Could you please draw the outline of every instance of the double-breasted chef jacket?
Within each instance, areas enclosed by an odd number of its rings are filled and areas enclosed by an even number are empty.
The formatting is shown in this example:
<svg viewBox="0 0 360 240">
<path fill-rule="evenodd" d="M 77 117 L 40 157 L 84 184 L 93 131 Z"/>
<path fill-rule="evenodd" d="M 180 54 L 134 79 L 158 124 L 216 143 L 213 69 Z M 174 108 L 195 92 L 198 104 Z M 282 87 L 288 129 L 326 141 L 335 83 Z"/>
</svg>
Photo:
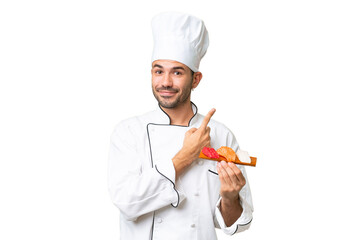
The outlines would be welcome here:
<svg viewBox="0 0 360 240">
<path fill-rule="evenodd" d="M 229 235 L 249 229 L 252 219 L 253 205 L 248 181 L 244 166 L 238 166 L 246 179 L 246 184 L 240 192 L 240 201 L 244 212 L 232 226 L 226 226 L 219 209 L 220 197 L 219 193 L 220 183 L 216 168 L 217 161 L 198 159 L 181 175 L 176 179 L 172 159 L 182 147 L 185 134 L 190 128 L 199 128 L 205 117 L 197 112 L 197 107 L 192 103 L 194 115 L 187 126 L 170 125 L 170 117 L 159 107 L 154 111 L 139 116 L 124 120 L 117 125 L 111 137 L 108 178 L 110 196 L 113 202 L 120 210 L 120 240 L 145 240 L 149 239 L 158 240 L 186 239 L 193 240 L 210 240 L 217 239 L 215 227 L 220 228 Z M 210 135 L 211 139 L 211 146 L 216 149 L 226 145 L 237 151 L 239 146 L 233 134 L 223 124 L 211 119 L 208 125 L 211 129 Z"/>
</svg>

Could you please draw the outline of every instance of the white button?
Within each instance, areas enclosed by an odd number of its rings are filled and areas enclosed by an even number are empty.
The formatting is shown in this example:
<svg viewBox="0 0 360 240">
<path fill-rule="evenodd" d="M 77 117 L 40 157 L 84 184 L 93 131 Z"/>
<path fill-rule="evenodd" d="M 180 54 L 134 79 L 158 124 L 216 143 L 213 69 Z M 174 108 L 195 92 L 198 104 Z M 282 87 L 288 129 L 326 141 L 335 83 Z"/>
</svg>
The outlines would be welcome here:
<svg viewBox="0 0 360 240">
<path fill-rule="evenodd" d="M 199 160 L 198 163 L 198 165 L 202 165 L 204 161 L 203 160 Z"/>
<path fill-rule="evenodd" d="M 163 222 L 162 221 L 162 218 L 158 218 L 157 221 L 159 223 Z"/>
<path fill-rule="evenodd" d="M 199 193 L 197 192 L 193 195 L 195 196 L 199 196 Z"/>
<path fill-rule="evenodd" d="M 195 228 L 195 224 L 191 224 L 191 228 Z"/>
</svg>

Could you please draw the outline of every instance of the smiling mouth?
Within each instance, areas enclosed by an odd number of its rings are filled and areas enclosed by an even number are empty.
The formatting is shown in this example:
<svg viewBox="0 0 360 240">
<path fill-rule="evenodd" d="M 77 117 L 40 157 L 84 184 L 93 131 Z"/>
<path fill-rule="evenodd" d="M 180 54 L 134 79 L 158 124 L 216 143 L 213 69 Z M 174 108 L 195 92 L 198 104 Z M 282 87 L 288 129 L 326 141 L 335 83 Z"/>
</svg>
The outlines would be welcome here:
<svg viewBox="0 0 360 240">
<path fill-rule="evenodd" d="M 159 93 L 161 97 L 171 97 L 175 95 L 178 91 L 177 89 L 167 88 L 161 87 L 163 88 L 160 88 L 156 89 L 158 93 Z"/>
<path fill-rule="evenodd" d="M 161 96 L 168 97 L 175 95 L 177 92 L 171 91 L 159 91 L 159 93 Z"/>
</svg>

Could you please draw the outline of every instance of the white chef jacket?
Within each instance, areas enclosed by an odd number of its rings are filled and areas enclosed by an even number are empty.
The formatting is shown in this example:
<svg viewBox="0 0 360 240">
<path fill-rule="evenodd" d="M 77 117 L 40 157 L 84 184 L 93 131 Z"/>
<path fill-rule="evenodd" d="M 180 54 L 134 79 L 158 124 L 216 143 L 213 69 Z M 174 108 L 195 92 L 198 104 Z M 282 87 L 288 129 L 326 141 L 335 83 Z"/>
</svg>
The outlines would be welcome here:
<svg viewBox="0 0 360 240">
<path fill-rule="evenodd" d="M 111 138 L 108 175 L 109 190 L 112 201 L 120 210 L 120 240 L 164 240 L 180 239 L 203 240 L 217 240 L 215 227 L 220 228 L 229 235 L 248 229 L 252 220 L 253 204 L 249 185 L 244 166 L 238 166 L 246 179 L 246 184 L 240 192 L 240 201 L 243 208 L 242 216 L 231 226 L 226 226 L 219 209 L 220 197 L 219 193 L 220 187 L 220 181 L 216 169 L 216 161 L 197 159 L 182 175 L 175 179 L 175 170 L 171 160 L 182 147 L 185 134 L 191 127 L 199 128 L 205 116 L 197 113 L 197 107 L 192 103 L 194 115 L 187 126 L 170 125 L 170 117 L 159 107 L 154 111 L 122 121 L 116 126 Z M 237 151 L 239 147 L 233 134 L 223 124 L 211 119 L 208 125 L 211 129 L 210 135 L 211 139 L 211 146 L 216 149 L 226 145 Z"/>
</svg>

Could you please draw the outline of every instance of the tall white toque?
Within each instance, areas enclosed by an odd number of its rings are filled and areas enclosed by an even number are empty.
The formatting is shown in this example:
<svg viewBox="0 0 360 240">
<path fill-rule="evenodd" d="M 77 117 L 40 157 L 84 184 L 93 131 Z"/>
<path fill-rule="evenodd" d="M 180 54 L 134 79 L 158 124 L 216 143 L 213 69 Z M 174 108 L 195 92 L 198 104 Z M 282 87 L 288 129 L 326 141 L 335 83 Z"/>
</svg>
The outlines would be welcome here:
<svg viewBox="0 0 360 240">
<path fill-rule="evenodd" d="M 152 21 L 152 27 L 154 43 L 152 62 L 156 60 L 172 60 L 177 61 L 186 65 L 194 72 L 198 72 L 200 61 L 206 52 L 209 44 L 209 39 L 207 30 L 202 20 L 190 15 L 174 12 L 165 12 L 155 16 Z"/>
</svg>

